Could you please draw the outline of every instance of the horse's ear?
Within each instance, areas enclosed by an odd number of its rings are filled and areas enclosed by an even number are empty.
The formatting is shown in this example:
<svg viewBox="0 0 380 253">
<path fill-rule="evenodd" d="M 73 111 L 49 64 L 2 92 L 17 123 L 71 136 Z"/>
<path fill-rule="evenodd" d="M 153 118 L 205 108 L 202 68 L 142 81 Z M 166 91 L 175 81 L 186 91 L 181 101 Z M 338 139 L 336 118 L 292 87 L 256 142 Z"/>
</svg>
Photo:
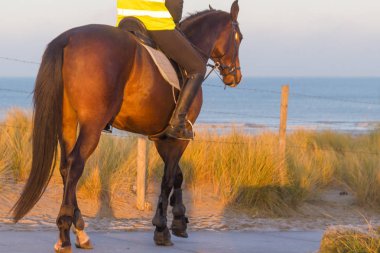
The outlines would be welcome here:
<svg viewBox="0 0 380 253">
<path fill-rule="evenodd" d="M 210 4 L 209 5 L 209 9 L 211 10 L 215 10 Z"/>
<path fill-rule="evenodd" d="M 233 21 L 237 21 L 239 10 L 238 0 L 235 0 L 232 5 L 231 8 L 231 14 L 230 12 Z"/>
</svg>

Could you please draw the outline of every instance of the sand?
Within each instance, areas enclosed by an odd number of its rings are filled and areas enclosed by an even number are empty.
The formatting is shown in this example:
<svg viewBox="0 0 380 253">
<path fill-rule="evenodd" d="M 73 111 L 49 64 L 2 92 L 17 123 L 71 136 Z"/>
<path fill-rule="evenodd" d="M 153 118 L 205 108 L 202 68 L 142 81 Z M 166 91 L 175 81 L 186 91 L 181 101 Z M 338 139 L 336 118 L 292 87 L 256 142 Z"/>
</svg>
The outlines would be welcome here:
<svg viewBox="0 0 380 253">
<path fill-rule="evenodd" d="M 189 190 L 184 190 L 184 199 L 190 222 L 189 231 L 315 231 L 322 230 L 332 225 L 365 225 L 369 223 L 375 226 L 380 225 L 380 214 L 374 210 L 356 205 L 354 195 L 341 195 L 341 189 L 336 188 L 327 190 L 320 194 L 318 199 L 310 200 L 299 207 L 287 217 L 273 217 L 259 211 L 246 211 L 236 208 L 226 207 L 211 190 L 200 193 Z M 78 201 L 86 222 L 87 230 L 91 232 L 124 231 L 151 231 L 153 228 L 151 224 L 158 196 L 158 185 L 149 186 L 147 198 L 151 206 L 150 210 L 140 211 L 135 207 L 136 196 L 132 191 L 124 195 L 110 198 L 105 197 L 101 200 L 92 201 L 79 196 Z M 58 231 L 55 222 L 61 202 L 62 188 L 59 184 L 50 184 L 42 198 L 29 214 L 16 225 L 12 221 L 9 212 L 23 186 L 19 184 L 15 190 L 2 190 L 0 210 L 0 231 Z M 172 215 L 169 208 L 168 216 L 170 225 Z"/>
</svg>

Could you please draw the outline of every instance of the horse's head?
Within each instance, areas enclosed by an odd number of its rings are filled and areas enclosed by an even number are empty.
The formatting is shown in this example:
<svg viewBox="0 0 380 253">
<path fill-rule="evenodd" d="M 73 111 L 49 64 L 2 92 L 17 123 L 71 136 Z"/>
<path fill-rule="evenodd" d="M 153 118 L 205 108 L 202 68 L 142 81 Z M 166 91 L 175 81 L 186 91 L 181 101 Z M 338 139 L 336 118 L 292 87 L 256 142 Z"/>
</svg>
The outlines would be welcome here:
<svg viewBox="0 0 380 253">
<path fill-rule="evenodd" d="M 231 7 L 230 13 L 212 9 L 196 13 L 186 18 L 180 25 L 180 27 L 190 41 L 197 47 L 201 54 L 207 58 L 211 58 L 215 63 L 223 77 L 223 82 L 227 85 L 234 87 L 238 85 L 242 78 L 239 59 L 239 47 L 243 37 L 240 31 L 238 21 L 237 21 L 239 10 L 238 0 L 235 0 Z"/>
<path fill-rule="evenodd" d="M 236 0 L 231 7 L 230 16 L 230 20 L 225 24 L 223 29 L 216 41 L 210 57 L 215 63 L 215 64 L 219 69 L 220 73 L 223 77 L 223 82 L 227 85 L 233 87 L 237 86 L 241 82 L 242 76 L 240 67 L 239 54 L 239 50 L 240 44 L 243 38 L 241 31 L 240 33 L 239 24 L 237 20 L 239 11 L 238 0 Z"/>
</svg>

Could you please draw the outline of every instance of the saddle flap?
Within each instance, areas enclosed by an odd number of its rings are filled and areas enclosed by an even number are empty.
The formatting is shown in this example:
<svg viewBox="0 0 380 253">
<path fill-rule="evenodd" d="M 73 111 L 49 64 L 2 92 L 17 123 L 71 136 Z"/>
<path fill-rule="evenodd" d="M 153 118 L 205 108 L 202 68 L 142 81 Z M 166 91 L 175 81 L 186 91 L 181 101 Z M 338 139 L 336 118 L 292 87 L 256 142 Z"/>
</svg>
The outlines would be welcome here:
<svg viewBox="0 0 380 253">
<path fill-rule="evenodd" d="M 174 87 L 179 90 L 181 90 L 177 73 L 174 68 L 172 64 L 165 54 L 164 54 L 160 51 L 143 44 L 143 45 L 147 50 L 151 56 L 154 62 L 158 68 L 160 73 L 167 82 Z"/>
</svg>

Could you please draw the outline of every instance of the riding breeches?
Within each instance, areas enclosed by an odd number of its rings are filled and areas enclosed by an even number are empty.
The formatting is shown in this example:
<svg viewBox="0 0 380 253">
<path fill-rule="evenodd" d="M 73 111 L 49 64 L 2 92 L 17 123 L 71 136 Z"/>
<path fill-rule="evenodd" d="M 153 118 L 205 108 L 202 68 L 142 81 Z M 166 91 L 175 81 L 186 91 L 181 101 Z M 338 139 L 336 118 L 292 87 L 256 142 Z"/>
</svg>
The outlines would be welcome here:
<svg viewBox="0 0 380 253">
<path fill-rule="evenodd" d="M 206 72 L 206 60 L 203 59 L 197 51 L 183 34 L 177 30 L 161 30 L 157 31 L 148 31 L 156 43 L 159 47 L 168 57 L 172 59 L 176 62 L 187 71 L 188 75 L 200 74 L 204 76 Z"/>
</svg>

